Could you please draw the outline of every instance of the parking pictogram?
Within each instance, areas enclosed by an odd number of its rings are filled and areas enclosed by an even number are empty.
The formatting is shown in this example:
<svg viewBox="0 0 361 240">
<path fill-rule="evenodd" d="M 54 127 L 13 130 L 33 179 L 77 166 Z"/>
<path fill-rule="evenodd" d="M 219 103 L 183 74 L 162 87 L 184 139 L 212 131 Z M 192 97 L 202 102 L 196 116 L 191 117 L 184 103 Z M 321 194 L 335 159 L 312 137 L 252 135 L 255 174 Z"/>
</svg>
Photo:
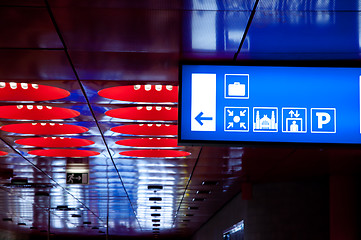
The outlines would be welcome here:
<svg viewBox="0 0 361 240">
<path fill-rule="evenodd" d="M 334 108 L 311 108 L 311 133 L 336 133 L 336 109 Z"/>
</svg>

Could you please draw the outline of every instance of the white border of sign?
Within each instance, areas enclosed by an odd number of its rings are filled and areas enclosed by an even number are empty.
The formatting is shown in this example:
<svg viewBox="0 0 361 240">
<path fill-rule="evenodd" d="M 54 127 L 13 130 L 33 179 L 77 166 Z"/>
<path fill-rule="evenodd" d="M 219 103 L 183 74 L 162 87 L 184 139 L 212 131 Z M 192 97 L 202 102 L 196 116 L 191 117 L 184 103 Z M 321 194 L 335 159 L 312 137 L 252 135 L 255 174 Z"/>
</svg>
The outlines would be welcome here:
<svg viewBox="0 0 361 240">
<path fill-rule="evenodd" d="M 311 117 L 311 133 L 336 133 L 336 108 L 312 108 L 310 109 L 311 113 L 310 115 Z M 314 131 L 312 128 L 312 110 L 334 110 L 334 117 L 333 115 L 334 119 L 334 130 L 333 132 L 329 131 Z"/>
<path fill-rule="evenodd" d="M 225 106 L 224 109 L 224 131 L 227 132 L 249 132 L 249 107 L 237 107 L 229 106 L 231 107 Z M 240 109 L 246 109 L 247 113 L 247 130 L 231 130 L 233 129 L 229 130 L 227 129 L 226 114 L 227 114 L 226 112 L 227 108 Z"/>
<path fill-rule="evenodd" d="M 307 133 L 307 108 L 293 107 L 284 107 L 280 110 L 282 111 L 282 132 L 289 133 Z M 285 131 L 283 130 L 284 128 L 284 122 L 283 124 L 284 117 L 283 110 L 287 110 L 286 109 L 288 110 L 293 109 L 300 110 L 304 110 L 305 112 L 305 117 L 304 121 L 305 125 L 305 129 L 301 131 L 294 132 L 290 131 Z"/>
<path fill-rule="evenodd" d="M 224 98 L 227 99 L 249 99 L 249 87 L 250 89 L 249 82 L 249 74 L 225 74 L 224 77 Z M 245 76 L 247 76 L 247 96 L 245 97 L 233 97 L 227 96 L 227 92 L 226 77 L 228 75 Z"/>
</svg>

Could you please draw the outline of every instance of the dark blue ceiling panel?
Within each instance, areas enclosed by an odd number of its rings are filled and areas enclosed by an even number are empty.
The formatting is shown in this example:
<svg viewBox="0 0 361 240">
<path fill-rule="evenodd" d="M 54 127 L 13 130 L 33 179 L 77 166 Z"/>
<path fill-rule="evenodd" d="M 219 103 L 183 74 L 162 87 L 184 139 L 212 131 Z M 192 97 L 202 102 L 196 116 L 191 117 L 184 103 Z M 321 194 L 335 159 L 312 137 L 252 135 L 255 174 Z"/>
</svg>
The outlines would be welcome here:
<svg viewBox="0 0 361 240">
<path fill-rule="evenodd" d="M 0 49 L 0 62 L 1 68 L 0 75 L 0 79 L 13 80 L 17 79 L 26 81 L 29 80 L 74 80 L 75 78 L 74 74 L 66 57 L 66 54 L 62 51 L 58 51 L 42 50 L 38 51 L 34 49 Z"/>
<path fill-rule="evenodd" d="M 99 8 L 77 7 L 75 8 L 54 8 L 54 15 L 57 20 L 61 19 L 58 23 L 66 44 L 70 50 L 85 51 L 124 52 L 149 52 L 166 53 L 179 51 L 179 39 L 178 35 L 181 30 L 180 11 L 175 10 L 141 9 L 136 8 L 132 9 L 122 8 Z M 168 34 L 163 35 L 164 31 Z"/>
<path fill-rule="evenodd" d="M 51 7 L 76 7 L 98 8 L 96 9 L 103 8 L 133 9 L 172 10 L 221 10 L 219 11 L 228 10 L 252 10 L 255 0 L 246 0 L 242 1 L 236 0 L 184 0 L 180 1 L 158 0 L 139 0 L 135 1 L 123 0 L 109 0 L 105 1 L 101 0 L 79 0 L 75 1 L 71 0 L 49 0 Z"/>
<path fill-rule="evenodd" d="M 1 34 L 0 43 L 0 48 L 18 48 L 16 47 L 25 48 L 23 47 L 32 48 L 64 48 L 57 34 L 46 9 L 47 8 L 11 7 L 0 7 L 0 16 L 1 14 L 0 29 Z"/>
<path fill-rule="evenodd" d="M 115 80 L 146 81 L 171 82 L 178 82 L 178 66 L 177 59 L 179 58 L 178 53 L 156 53 L 134 52 L 100 52 L 78 51 L 71 51 L 70 54 L 81 80 Z"/>
<path fill-rule="evenodd" d="M 3 6 L 20 6 L 37 7 L 41 7 L 39 6 L 45 7 L 45 2 L 42 0 L 14 0 L 10 1 L 6 0 L 0 0 L 0 5 Z"/>
</svg>

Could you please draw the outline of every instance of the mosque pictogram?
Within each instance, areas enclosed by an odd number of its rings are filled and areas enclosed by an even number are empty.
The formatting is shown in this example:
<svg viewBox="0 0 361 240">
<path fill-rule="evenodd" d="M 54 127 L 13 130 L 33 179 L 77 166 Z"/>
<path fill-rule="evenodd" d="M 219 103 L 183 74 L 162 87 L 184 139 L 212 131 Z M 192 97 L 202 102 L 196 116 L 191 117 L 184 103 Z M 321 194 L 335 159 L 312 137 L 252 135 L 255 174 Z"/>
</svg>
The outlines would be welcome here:
<svg viewBox="0 0 361 240">
<path fill-rule="evenodd" d="M 260 108 L 254 108 L 254 119 L 253 128 L 254 132 L 276 132 L 279 130 L 278 129 L 277 108 L 271 108 L 273 107 L 268 108 L 264 108 L 258 107 Z"/>
</svg>

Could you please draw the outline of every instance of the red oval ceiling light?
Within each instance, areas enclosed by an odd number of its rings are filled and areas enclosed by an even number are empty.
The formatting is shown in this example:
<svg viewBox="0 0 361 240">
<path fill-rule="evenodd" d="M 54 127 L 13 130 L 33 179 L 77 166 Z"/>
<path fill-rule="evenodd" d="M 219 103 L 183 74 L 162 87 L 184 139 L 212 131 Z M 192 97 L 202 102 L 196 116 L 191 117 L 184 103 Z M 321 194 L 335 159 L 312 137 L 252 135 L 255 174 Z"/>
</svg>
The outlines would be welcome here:
<svg viewBox="0 0 361 240">
<path fill-rule="evenodd" d="M 72 134 L 77 134 L 87 132 L 89 129 L 85 127 L 75 125 L 56 123 L 22 123 L 20 124 L 11 124 L 2 126 L 0 129 L 4 131 L 9 132 L 21 134 L 28 134 L 45 135 L 49 135 Z"/>
<path fill-rule="evenodd" d="M 67 97 L 71 94 L 69 91 L 59 88 L 50 86 L 35 84 L 22 83 L 8 82 L 0 82 L 0 101 L 43 101 L 59 99 Z"/>
<path fill-rule="evenodd" d="M 120 153 L 120 155 L 131 157 L 140 158 L 177 158 L 186 157 L 192 154 L 190 153 L 185 151 L 171 150 L 132 150 L 130 151 L 125 151 Z"/>
<path fill-rule="evenodd" d="M 10 119 L 31 120 L 45 120 L 60 119 L 64 119 L 76 117 L 81 114 L 77 111 L 65 108 L 48 106 L 36 105 L 12 105 L 10 106 L 0 106 L 0 118 Z"/>
<path fill-rule="evenodd" d="M 132 86 L 120 86 L 104 89 L 98 92 L 99 95 L 105 98 L 129 102 L 146 103 L 165 103 L 167 102 L 174 103 L 178 102 L 178 87 L 169 85 L 136 85 Z"/>
<path fill-rule="evenodd" d="M 0 151 L 0 156 L 4 156 L 9 154 L 8 153 L 3 151 Z"/>
<path fill-rule="evenodd" d="M 34 155 L 46 157 L 89 157 L 98 155 L 101 153 L 97 152 L 88 150 L 66 149 L 48 149 L 44 150 L 33 150 L 28 152 L 29 154 Z"/>
<path fill-rule="evenodd" d="M 94 141 L 83 139 L 74 138 L 54 137 L 38 137 L 34 138 L 27 138 L 16 140 L 15 143 L 23 145 L 38 147 L 60 147 L 58 148 L 67 147 L 77 147 L 88 146 L 94 144 Z"/>
<path fill-rule="evenodd" d="M 178 131 L 178 126 L 173 124 L 130 124 L 132 125 L 127 125 L 119 126 L 111 128 L 111 131 L 118 133 L 129 135 L 148 136 L 173 136 L 177 135 Z"/>
<path fill-rule="evenodd" d="M 105 113 L 108 116 L 116 118 L 132 120 L 141 120 L 162 121 L 174 121 L 178 119 L 178 112 L 177 108 L 168 107 L 152 106 L 148 106 L 146 107 L 128 107 L 110 110 Z"/>
<path fill-rule="evenodd" d="M 124 146 L 137 147 L 157 148 L 177 147 L 178 147 L 177 143 L 177 139 L 165 138 L 136 138 L 134 139 L 127 139 L 121 140 L 116 142 L 116 144 Z"/>
</svg>

